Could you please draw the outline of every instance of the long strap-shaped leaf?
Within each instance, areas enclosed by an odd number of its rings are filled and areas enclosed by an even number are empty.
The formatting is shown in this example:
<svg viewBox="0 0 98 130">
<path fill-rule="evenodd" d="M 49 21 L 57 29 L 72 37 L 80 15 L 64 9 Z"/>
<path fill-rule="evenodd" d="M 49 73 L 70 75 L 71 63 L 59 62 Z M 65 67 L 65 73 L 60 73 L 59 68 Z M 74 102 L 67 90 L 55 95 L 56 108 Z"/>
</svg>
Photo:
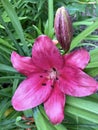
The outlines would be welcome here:
<svg viewBox="0 0 98 130">
<path fill-rule="evenodd" d="M 56 128 L 49 122 L 50 121 L 46 119 L 41 113 L 39 109 L 39 107 L 38 109 L 37 107 L 33 109 L 33 114 L 36 125 L 37 126 L 37 130 L 56 130 Z"/>
<path fill-rule="evenodd" d="M 71 44 L 71 48 L 69 49 L 72 49 L 77 46 L 79 42 L 81 42 L 84 38 L 90 34 L 96 29 L 98 28 L 98 18 L 93 24 L 88 27 L 86 28 L 88 29 L 86 29 L 73 39 L 72 43 Z"/>
<path fill-rule="evenodd" d="M 23 55 L 24 54 L 23 50 L 19 45 L 14 37 L 12 33 L 5 22 L 4 21 L 0 15 L 0 21 L 4 27 L 4 28 L 6 31 L 9 37 L 12 41 L 13 42 L 16 49 L 18 50 L 19 54 Z M 1 15 L 1 11 L 0 13 Z"/>
<path fill-rule="evenodd" d="M 12 24 L 15 29 L 15 30 L 18 35 L 20 39 L 23 44 L 24 52 L 28 54 L 29 56 L 29 53 L 27 45 L 24 37 L 23 30 L 17 15 L 14 9 L 11 4 L 8 0 L 1 0 L 2 3 L 4 8 L 6 11 L 8 15 L 11 20 Z"/>
<path fill-rule="evenodd" d="M 98 114 L 98 103 L 97 103 L 93 101 L 92 102 L 90 96 L 88 100 L 85 99 L 87 98 L 83 98 L 69 97 L 68 95 L 67 99 L 67 102 L 66 103 L 70 105 L 73 105 L 74 107 L 78 107 L 78 108 L 92 112 L 96 114 Z M 98 96 L 97 97 L 98 99 Z"/>
<path fill-rule="evenodd" d="M 67 113 L 72 115 L 75 116 L 79 117 L 86 120 L 91 122 L 94 123 L 98 124 L 98 115 L 91 112 L 80 109 L 81 108 L 74 107 L 71 105 L 67 105 L 65 110 L 65 114 L 67 111 Z"/>
<path fill-rule="evenodd" d="M 90 99 L 93 99 L 93 97 L 91 97 L 86 100 L 86 98 L 81 98 L 67 97 L 67 104 L 65 108 L 65 112 L 69 113 L 70 114 L 74 115 L 86 120 L 90 121 L 94 123 L 97 123 L 98 125 L 98 103 L 94 102 L 94 99 L 93 101 Z M 98 100 L 98 95 L 97 98 Z"/>
<path fill-rule="evenodd" d="M 53 126 L 57 129 L 55 130 L 67 130 L 66 126 L 65 126 L 62 124 L 58 124 Z M 45 120 L 49 120 L 45 112 L 45 111 L 41 105 L 40 105 L 39 109 L 43 116 L 44 116 Z M 50 122 L 49 121 L 49 123 L 50 123 Z"/>
<path fill-rule="evenodd" d="M 0 63 L 0 72 L 6 72 L 17 73 L 17 71 L 13 68 L 10 66 L 3 64 Z"/>
</svg>

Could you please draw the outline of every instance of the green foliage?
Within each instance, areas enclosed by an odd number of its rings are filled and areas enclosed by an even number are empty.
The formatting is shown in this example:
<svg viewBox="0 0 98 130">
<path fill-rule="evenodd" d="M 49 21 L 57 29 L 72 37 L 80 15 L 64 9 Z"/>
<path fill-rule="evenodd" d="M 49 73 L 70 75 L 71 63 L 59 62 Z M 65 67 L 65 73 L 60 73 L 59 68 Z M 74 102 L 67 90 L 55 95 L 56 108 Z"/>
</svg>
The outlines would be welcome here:
<svg viewBox="0 0 98 130">
<path fill-rule="evenodd" d="M 35 39 L 38 35 L 45 34 L 49 36 L 53 39 L 55 39 L 54 29 L 53 26 L 54 14 L 58 7 L 63 6 L 67 8 L 72 18 L 74 30 L 74 35 L 71 46 L 70 50 L 79 47 L 93 47 L 93 50 L 89 50 L 90 52 L 91 59 L 88 65 L 85 70 L 88 74 L 94 77 L 98 75 L 98 48 L 97 44 L 93 44 L 98 42 L 98 17 L 97 19 L 98 14 L 98 10 L 97 6 L 98 2 L 94 0 L 54 0 L 55 1 L 49 0 L 1 0 L 0 3 L 0 130 L 25 130 L 29 129 L 34 130 L 98 130 L 98 94 L 95 94 L 88 97 L 83 98 L 79 98 L 67 97 L 65 109 L 65 117 L 64 121 L 60 124 L 55 126 L 50 123 L 46 115 L 42 106 L 40 106 L 32 110 L 21 112 L 17 112 L 12 108 L 11 101 L 12 96 L 16 89 L 19 84 L 25 77 L 16 72 L 13 68 L 10 61 L 10 56 L 13 51 L 17 51 L 20 55 L 30 56 L 31 52 L 31 48 L 33 44 Z M 29 117 L 34 118 L 34 122 L 29 121 Z"/>
</svg>

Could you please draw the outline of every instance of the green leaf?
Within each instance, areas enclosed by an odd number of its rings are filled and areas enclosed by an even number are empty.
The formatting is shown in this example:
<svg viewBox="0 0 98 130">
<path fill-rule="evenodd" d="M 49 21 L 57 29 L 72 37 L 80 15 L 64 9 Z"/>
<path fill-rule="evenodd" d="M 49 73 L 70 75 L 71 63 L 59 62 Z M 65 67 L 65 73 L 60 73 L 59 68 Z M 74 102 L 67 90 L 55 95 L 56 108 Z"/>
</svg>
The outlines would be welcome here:
<svg viewBox="0 0 98 130">
<path fill-rule="evenodd" d="M 0 39 L 0 45 L 2 45 L 6 47 L 7 48 L 15 50 L 15 48 L 7 42 L 8 41 L 1 38 Z"/>
<path fill-rule="evenodd" d="M 57 124 L 59 125 L 54 125 L 54 127 L 58 130 L 67 130 L 65 126 L 61 124 Z M 42 106 L 40 104 L 39 108 L 41 112 L 44 116 L 47 120 L 48 118 Z"/>
<path fill-rule="evenodd" d="M 54 32 L 54 28 L 51 28 L 49 33 L 49 31 L 48 20 L 47 21 L 44 25 L 44 34 L 50 36 L 48 37 L 53 38 Z"/>
<path fill-rule="evenodd" d="M 87 25 L 87 26 L 93 24 L 95 22 L 91 21 L 77 21 L 79 22 L 74 22 L 73 25 L 74 26 Z"/>
<path fill-rule="evenodd" d="M 68 130 L 70 129 L 71 130 L 78 130 L 76 129 L 81 130 L 95 130 L 97 127 L 98 129 L 98 124 L 91 122 L 77 116 L 74 116 L 68 113 L 66 113 L 66 118 L 67 122 L 66 120 L 65 125 L 67 126 Z M 95 129 L 93 129 L 93 128 L 94 128 Z"/>
<path fill-rule="evenodd" d="M 22 80 L 26 77 L 21 77 L 18 75 L 14 76 L 4 76 L 0 77 L 0 81 L 10 79 L 21 79 Z"/>
<path fill-rule="evenodd" d="M 65 126 L 61 124 L 56 125 L 54 127 L 58 130 L 67 130 Z"/>
<path fill-rule="evenodd" d="M 90 52 L 90 62 L 86 67 L 85 72 L 92 76 L 94 76 L 98 75 L 98 48 L 95 49 L 91 51 Z"/>
<path fill-rule="evenodd" d="M 30 110 L 25 110 L 24 113 L 25 116 L 28 117 L 32 117 L 33 116 L 33 112 L 32 109 L 28 109 Z"/>
<path fill-rule="evenodd" d="M 10 51 L 7 47 L 6 49 L 5 47 L 0 45 L 0 51 L 3 51 L 5 53 L 11 54 L 11 49 Z"/>
<path fill-rule="evenodd" d="M 85 98 L 81 98 L 71 97 L 67 96 L 67 102 L 66 103 L 73 106 L 78 108 L 81 109 L 86 110 L 90 112 L 92 112 L 96 114 L 98 114 L 98 103 L 90 101 L 91 100 L 85 100 Z M 86 104 L 87 104 L 87 105 L 86 106 Z"/>
<path fill-rule="evenodd" d="M 0 21 L 4 27 L 9 37 L 12 41 L 14 44 L 16 48 L 22 56 L 24 54 L 22 49 L 18 43 L 17 42 L 15 38 L 14 37 L 14 36 L 10 30 L 7 26 L 7 25 L 4 21 L 0 15 Z"/>
<path fill-rule="evenodd" d="M 4 26 L 3 27 L 0 23 L 0 28 L 5 29 Z"/>
<path fill-rule="evenodd" d="M 16 32 L 18 35 L 20 39 L 23 44 L 24 49 L 25 53 L 29 54 L 29 53 L 26 41 L 25 40 L 22 27 L 19 20 L 17 15 L 14 9 L 11 4 L 8 0 L 1 0 L 2 3 L 4 8 L 5 8 L 6 11 L 9 17 L 10 18 L 14 28 L 15 28 Z"/>
<path fill-rule="evenodd" d="M 87 40 L 98 41 L 98 35 L 91 35 L 87 37 L 84 39 Z"/>
<path fill-rule="evenodd" d="M 97 75 L 98 75 L 98 67 L 96 68 L 86 68 L 85 71 L 86 73 L 94 77 Z"/>
<path fill-rule="evenodd" d="M 40 35 L 42 34 L 42 33 L 40 29 L 34 25 L 33 26 L 37 32 L 39 36 Z"/>
<path fill-rule="evenodd" d="M 7 92 L 0 90 L 0 97 L 2 97 L 3 96 L 8 98 L 9 96 L 11 99 L 12 95 L 9 93 L 5 93 Z"/>
<path fill-rule="evenodd" d="M 8 102 L 6 98 L 5 100 L 2 101 L 2 105 L 1 103 L 0 105 L 2 108 L 0 111 L 0 117 L 1 119 L 3 115 L 4 117 L 4 113 L 6 110 L 6 108 L 7 110 L 10 105 L 11 104 L 9 100 Z M 5 104 L 6 102 L 6 106 Z"/>
<path fill-rule="evenodd" d="M 3 72 L 10 72 L 17 73 L 17 71 L 13 68 L 10 66 L 4 64 L 0 64 L 0 71 Z"/>
<path fill-rule="evenodd" d="M 84 38 L 85 40 L 85 36 L 86 37 L 90 34 L 96 29 L 97 29 L 98 25 L 98 19 L 94 22 L 96 23 L 94 23 L 88 27 L 86 28 L 88 29 L 86 29 L 72 40 L 71 46 L 70 50 L 77 46 Z"/>
<path fill-rule="evenodd" d="M 98 66 L 98 61 L 96 62 L 92 62 L 88 64 L 86 68 L 97 68 Z"/>
<path fill-rule="evenodd" d="M 14 94 L 17 87 L 19 83 L 19 79 L 14 79 L 13 84 L 13 94 Z"/>
<path fill-rule="evenodd" d="M 33 111 L 34 113 L 33 114 L 36 125 L 38 130 L 57 130 L 49 121 L 49 119 L 48 121 L 40 111 L 38 107 L 34 108 Z"/>
<path fill-rule="evenodd" d="M 65 108 L 65 114 L 66 112 L 72 115 L 74 115 L 83 119 L 90 121 L 94 123 L 98 123 L 98 103 L 90 100 L 86 100 L 82 98 L 67 97 L 67 104 Z"/>
<path fill-rule="evenodd" d="M 95 49 L 91 51 L 90 52 L 90 58 L 91 58 L 90 62 L 97 62 L 98 60 L 98 48 Z"/>
<path fill-rule="evenodd" d="M 21 121 L 21 117 L 20 116 L 16 118 L 16 120 L 15 124 L 20 127 L 23 128 L 28 129 L 33 127 L 33 125 L 29 125 Z"/>
<path fill-rule="evenodd" d="M 83 119 L 90 121 L 94 123 L 98 123 L 98 115 L 88 111 L 86 111 L 82 109 L 76 108 L 78 107 L 74 107 L 71 105 L 66 105 L 65 112 L 66 114 L 66 111 L 69 115 L 70 114 L 74 116 L 81 117 Z"/>
</svg>

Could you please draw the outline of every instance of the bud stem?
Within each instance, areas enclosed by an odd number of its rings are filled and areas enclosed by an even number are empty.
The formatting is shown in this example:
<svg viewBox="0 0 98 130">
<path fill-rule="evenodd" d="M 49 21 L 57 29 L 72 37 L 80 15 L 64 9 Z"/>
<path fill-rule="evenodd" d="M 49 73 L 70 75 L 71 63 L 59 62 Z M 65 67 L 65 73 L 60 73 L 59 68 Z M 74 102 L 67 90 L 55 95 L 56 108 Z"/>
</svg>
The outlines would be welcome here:
<svg viewBox="0 0 98 130">
<path fill-rule="evenodd" d="M 49 31 L 48 35 L 50 36 L 51 35 L 51 31 L 53 28 L 53 17 L 54 19 L 53 12 L 53 0 L 48 0 L 48 27 Z"/>
</svg>

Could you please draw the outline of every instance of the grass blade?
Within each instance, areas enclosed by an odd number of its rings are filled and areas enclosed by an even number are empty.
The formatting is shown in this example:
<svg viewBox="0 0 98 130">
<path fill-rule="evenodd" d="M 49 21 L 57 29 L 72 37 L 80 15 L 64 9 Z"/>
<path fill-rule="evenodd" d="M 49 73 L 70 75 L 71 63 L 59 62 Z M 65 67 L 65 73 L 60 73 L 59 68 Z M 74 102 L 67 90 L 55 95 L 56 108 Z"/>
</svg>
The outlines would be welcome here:
<svg viewBox="0 0 98 130">
<path fill-rule="evenodd" d="M 72 49 L 78 45 L 78 43 L 80 43 L 84 38 L 85 40 L 85 36 L 86 37 L 90 34 L 96 29 L 98 28 L 98 19 L 95 21 L 96 22 L 91 25 L 81 33 L 76 37 L 74 38 L 71 44 L 71 48 L 69 49 Z"/>
<path fill-rule="evenodd" d="M 29 54 L 29 51 L 24 37 L 23 30 L 17 15 L 14 9 L 11 4 L 8 0 L 1 0 L 2 3 L 4 8 L 6 11 L 9 17 L 10 18 L 14 28 L 15 28 L 15 30 L 18 36 L 23 44 L 24 52 L 28 54 Z"/>
</svg>

